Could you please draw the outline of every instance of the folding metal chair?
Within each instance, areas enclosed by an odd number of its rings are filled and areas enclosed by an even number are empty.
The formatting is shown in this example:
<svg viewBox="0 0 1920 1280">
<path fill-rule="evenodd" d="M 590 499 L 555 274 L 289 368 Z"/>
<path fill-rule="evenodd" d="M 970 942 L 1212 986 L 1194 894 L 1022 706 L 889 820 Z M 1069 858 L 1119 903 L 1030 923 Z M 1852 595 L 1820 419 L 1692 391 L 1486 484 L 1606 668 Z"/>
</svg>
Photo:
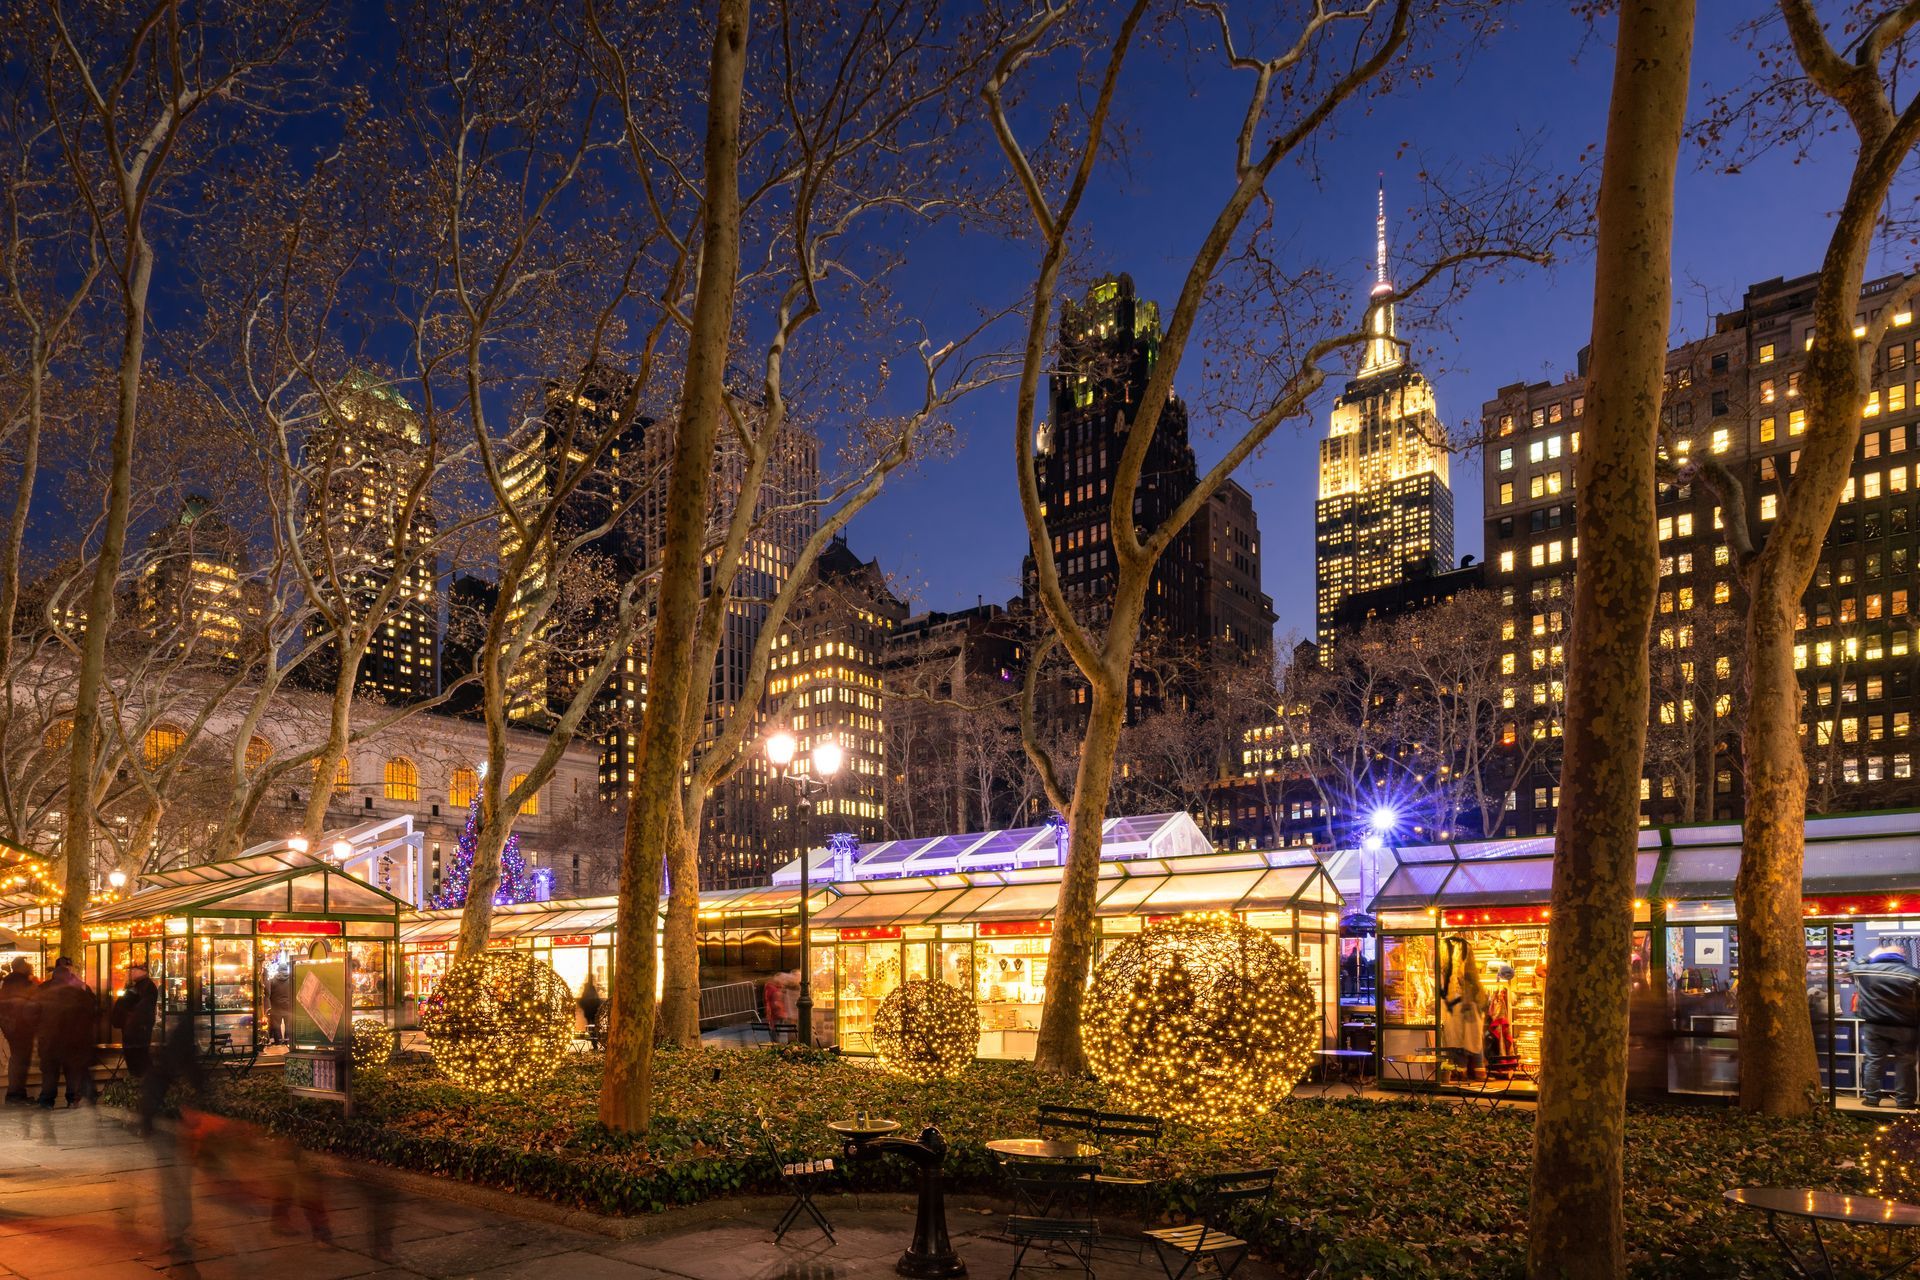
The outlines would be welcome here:
<svg viewBox="0 0 1920 1280">
<path fill-rule="evenodd" d="M 1255 1202 L 1263 1204 L 1271 1199 L 1277 1168 L 1216 1173 L 1197 1180 L 1201 1207 L 1200 1221 L 1180 1226 L 1148 1230 L 1144 1234 L 1154 1242 L 1168 1280 L 1181 1280 L 1204 1259 L 1211 1259 L 1222 1278 L 1230 1277 L 1250 1251 L 1251 1244 L 1224 1229 L 1230 1216 Z M 1169 1256 L 1181 1258 L 1181 1267 L 1175 1271 Z"/>
<path fill-rule="evenodd" d="M 795 1197 L 775 1228 L 775 1242 L 780 1241 L 804 1211 L 831 1241 L 835 1240 L 833 1229 L 813 1198 L 822 1184 L 835 1173 L 835 1165 L 831 1158 L 786 1161 L 767 1118 L 761 1116 L 759 1125 L 765 1151 L 780 1174 L 783 1185 Z"/>
<path fill-rule="evenodd" d="M 1016 1215 L 1008 1218 L 1007 1233 L 1020 1246 L 1008 1274 L 1010 1279 L 1021 1271 L 1028 1249 L 1037 1245 L 1047 1248 L 1062 1247 L 1079 1264 L 1085 1276 L 1093 1277 L 1092 1256 L 1098 1236 L 1098 1221 L 1087 1219 L 1033 1217 Z"/>
<path fill-rule="evenodd" d="M 1099 1166 L 1091 1163 L 1026 1160 L 1011 1160 L 1002 1165 L 1015 1201 L 1026 1216 L 1044 1218 L 1090 1214 L 1092 1197 Z"/>
</svg>

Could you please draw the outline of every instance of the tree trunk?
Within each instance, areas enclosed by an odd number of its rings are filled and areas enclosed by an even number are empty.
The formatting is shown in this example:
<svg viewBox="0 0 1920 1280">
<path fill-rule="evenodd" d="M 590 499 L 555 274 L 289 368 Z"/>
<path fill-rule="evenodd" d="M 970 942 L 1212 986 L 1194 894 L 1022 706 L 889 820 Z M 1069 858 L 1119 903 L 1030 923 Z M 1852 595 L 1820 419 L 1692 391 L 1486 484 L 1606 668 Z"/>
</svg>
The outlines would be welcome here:
<svg viewBox="0 0 1920 1280">
<path fill-rule="evenodd" d="M 1598 215 L 1592 361 L 1583 447 L 1576 460 L 1580 567 L 1576 574 L 1562 781 L 1551 901 L 1547 1001 L 1530 1207 L 1528 1270 L 1534 1280 L 1625 1275 L 1622 1187 L 1630 972 L 1640 787 L 1649 703 L 1649 635 L 1658 583 L 1654 462 L 1671 299 L 1673 189 L 1687 97 L 1693 21 L 1693 0 L 1631 0 L 1621 7 Z"/>
<path fill-rule="evenodd" d="M 1049 951 L 1046 987 L 1034 1069 L 1053 1075 L 1081 1074 L 1087 1067 L 1080 1031 L 1085 989 L 1095 943 L 1095 906 L 1106 806 L 1114 772 L 1114 761 L 1126 712 L 1126 662 L 1121 663 L 1122 675 L 1105 686 L 1095 683 L 1069 815 L 1069 845 Z"/>
<path fill-rule="evenodd" d="M 475 851 L 468 873 L 468 895 L 463 905 L 454 956 L 455 961 L 484 953 L 490 936 L 494 902 L 500 886 L 502 853 L 511 832 L 511 812 L 506 803 L 507 784 L 501 777 L 503 767 L 490 767 L 482 781 L 481 814 L 476 836 Z"/>
<path fill-rule="evenodd" d="M 665 964 L 657 1040 L 665 1044 L 689 1046 L 700 1044 L 699 1011 L 699 958 L 697 930 L 699 899 L 698 864 L 698 833 L 703 819 L 704 801 L 690 801 L 667 846 L 669 891 L 663 938 Z"/>
<path fill-rule="evenodd" d="M 84 937 L 83 921 L 91 885 L 93 778 L 108 635 L 114 618 L 114 590 L 120 571 L 129 519 L 131 470 L 142 378 L 145 315 L 153 265 L 152 250 L 137 229 L 130 239 L 123 336 L 118 371 L 118 400 L 111 456 L 108 501 L 102 539 L 90 586 L 71 732 L 63 854 L 65 880 L 60 915 L 60 953 L 79 961 Z"/>
<path fill-rule="evenodd" d="M 356 638 L 351 645 L 342 645 L 340 636 L 334 639 L 337 669 L 330 697 L 328 738 L 325 746 L 312 765 L 312 788 L 302 816 L 300 834 L 316 843 L 326 830 L 327 811 L 331 803 L 337 769 L 351 741 L 351 720 L 354 683 L 368 643 Z"/>
<path fill-rule="evenodd" d="M 650 1123 L 652 1058 L 655 1016 L 655 938 L 663 854 L 675 830 L 687 744 L 684 725 L 695 682 L 692 666 L 701 605 L 703 547 L 716 437 L 725 408 L 722 401 L 739 263 L 739 134 L 749 21 L 749 0 L 720 0 L 710 61 L 704 170 L 706 182 L 700 264 L 674 452 L 665 496 L 665 521 L 654 636 L 648 668 L 650 685 L 639 747 L 640 764 L 624 837 L 618 927 L 623 943 L 615 957 L 609 1036 L 599 1111 L 602 1122 L 615 1131 L 644 1132 Z M 709 673 L 701 672 L 700 696 Z"/>
<path fill-rule="evenodd" d="M 1803 696 L 1791 655 L 1800 594 L 1771 561 L 1755 575 L 1747 621 L 1749 703 L 1743 737 L 1747 784 L 1742 856 L 1734 888 L 1742 966 L 1737 994 L 1740 1040 L 1741 1106 L 1771 1115 L 1798 1115 L 1808 1110 L 1819 1093 L 1817 1059 L 1805 993 L 1806 960 L 1802 898 L 1803 837 L 1807 808 L 1807 771 L 1799 729 Z"/>
</svg>

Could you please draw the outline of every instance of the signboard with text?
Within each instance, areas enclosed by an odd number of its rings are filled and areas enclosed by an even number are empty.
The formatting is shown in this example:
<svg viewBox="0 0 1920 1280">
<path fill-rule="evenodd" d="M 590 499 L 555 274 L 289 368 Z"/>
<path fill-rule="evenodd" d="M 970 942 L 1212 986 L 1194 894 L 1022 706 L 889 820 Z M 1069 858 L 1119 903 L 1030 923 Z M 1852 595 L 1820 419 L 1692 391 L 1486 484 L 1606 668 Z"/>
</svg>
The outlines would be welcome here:
<svg viewBox="0 0 1920 1280">
<path fill-rule="evenodd" d="M 291 988 L 290 1035 L 294 1048 L 317 1051 L 345 1050 L 351 1045 L 351 1026 L 346 961 L 343 956 L 321 959 L 297 958 L 292 961 L 290 982 Z"/>
</svg>

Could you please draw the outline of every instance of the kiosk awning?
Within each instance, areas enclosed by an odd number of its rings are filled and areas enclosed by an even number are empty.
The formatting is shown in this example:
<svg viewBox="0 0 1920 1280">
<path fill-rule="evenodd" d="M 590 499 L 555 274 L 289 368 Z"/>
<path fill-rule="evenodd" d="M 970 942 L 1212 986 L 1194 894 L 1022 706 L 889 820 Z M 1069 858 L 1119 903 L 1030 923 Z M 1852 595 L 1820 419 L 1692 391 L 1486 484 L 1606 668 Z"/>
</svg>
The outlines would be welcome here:
<svg viewBox="0 0 1920 1280">
<path fill-rule="evenodd" d="M 150 886 L 122 901 L 109 904 L 87 914 L 86 926 L 107 926 L 157 917 L 212 911 L 239 913 L 394 917 L 407 906 L 401 899 L 309 855 L 285 852 L 199 865 L 144 878 Z"/>
</svg>

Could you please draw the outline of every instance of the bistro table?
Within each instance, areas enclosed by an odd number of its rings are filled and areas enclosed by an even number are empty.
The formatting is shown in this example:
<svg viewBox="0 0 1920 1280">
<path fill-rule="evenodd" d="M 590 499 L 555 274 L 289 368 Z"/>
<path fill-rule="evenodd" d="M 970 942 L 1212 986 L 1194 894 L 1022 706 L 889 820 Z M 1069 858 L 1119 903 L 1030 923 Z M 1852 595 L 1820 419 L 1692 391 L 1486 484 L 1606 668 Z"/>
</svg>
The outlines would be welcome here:
<svg viewBox="0 0 1920 1280">
<path fill-rule="evenodd" d="M 1821 1222 L 1889 1228 L 1920 1228 L 1920 1205 L 1867 1196 L 1799 1188 L 1746 1187 L 1725 1191 L 1724 1198 L 1732 1204 L 1765 1214 L 1767 1229 L 1780 1248 L 1794 1273 L 1806 1280 L 1836 1280 L 1837 1275 L 1821 1232 Z M 1807 1222 L 1820 1264 L 1819 1272 L 1810 1268 L 1811 1256 L 1804 1263 L 1778 1226 L 1780 1216 Z M 1902 1274 L 1920 1260 L 1920 1252 L 1915 1252 L 1877 1278 L 1883 1280 Z"/>
<path fill-rule="evenodd" d="M 1011 1159 L 1062 1161 L 1089 1160 L 1100 1155 L 1100 1148 L 1090 1144 L 1064 1139 L 1026 1138 L 1010 1138 L 989 1141 L 985 1144 L 987 1150 Z"/>
<path fill-rule="evenodd" d="M 1322 1081 L 1330 1092 L 1333 1087 L 1344 1086 L 1350 1088 L 1356 1096 L 1364 1096 L 1365 1088 L 1370 1078 L 1374 1055 L 1370 1050 L 1321 1048 L 1315 1052 L 1320 1061 Z"/>
</svg>

